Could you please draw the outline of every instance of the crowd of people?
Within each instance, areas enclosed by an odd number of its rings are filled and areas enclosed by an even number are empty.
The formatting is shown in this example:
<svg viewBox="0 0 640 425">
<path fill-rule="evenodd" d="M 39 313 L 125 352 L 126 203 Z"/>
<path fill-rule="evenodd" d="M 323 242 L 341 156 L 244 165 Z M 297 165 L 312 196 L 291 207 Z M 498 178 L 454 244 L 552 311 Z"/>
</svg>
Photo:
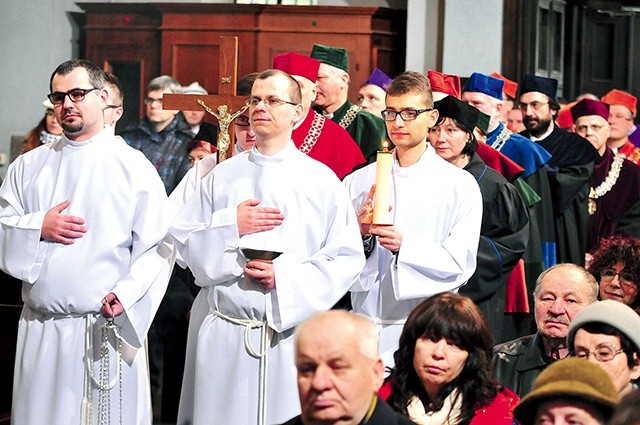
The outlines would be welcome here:
<svg viewBox="0 0 640 425">
<path fill-rule="evenodd" d="M 145 115 L 138 125 L 115 134 L 115 124 L 122 115 L 125 96 L 117 77 L 84 60 L 68 60 L 52 72 L 44 119 L 26 138 L 24 152 L 11 165 L 0 190 L 0 269 L 22 282 L 23 313 L 20 317 L 11 420 L 17 424 L 55 423 L 302 424 L 557 424 L 561 417 L 587 424 L 621 423 L 635 414 L 640 366 L 640 170 L 635 96 L 614 88 L 600 98 L 588 94 L 565 105 L 557 96 L 557 80 L 528 74 L 518 83 L 498 74 L 473 73 L 462 86 L 460 76 L 408 71 L 392 78 L 377 68 L 360 86 L 357 105 L 348 100 L 350 80 L 347 50 L 314 44 L 310 57 L 293 52 L 275 55 L 271 69 L 241 77 L 236 94 L 247 97 L 247 107 L 227 122 L 207 120 L 205 111 L 164 110 L 163 96 L 174 94 L 208 95 L 196 81 L 185 87 L 169 75 L 152 79 L 144 95 Z M 218 161 L 217 143 L 233 123 L 234 156 Z"/>
</svg>

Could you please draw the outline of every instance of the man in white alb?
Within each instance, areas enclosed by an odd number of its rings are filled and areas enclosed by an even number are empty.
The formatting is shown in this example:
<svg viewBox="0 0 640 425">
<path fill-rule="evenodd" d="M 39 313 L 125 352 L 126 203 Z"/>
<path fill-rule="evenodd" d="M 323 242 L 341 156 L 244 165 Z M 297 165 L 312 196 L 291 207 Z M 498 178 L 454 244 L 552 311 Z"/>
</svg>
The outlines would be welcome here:
<svg viewBox="0 0 640 425">
<path fill-rule="evenodd" d="M 207 289 L 207 298 L 206 315 L 197 332 L 197 338 L 189 337 L 191 349 L 196 351 L 194 364 L 187 362 L 186 369 L 194 369 L 195 382 L 184 382 L 178 424 L 269 424 L 282 422 L 300 413 L 293 354 L 293 333 L 295 326 L 318 311 L 327 310 L 346 293 L 365 263 L 355 213 L 339 180 L 330 169 L 299 151 L 291 140 L 292 126 L 301 118 L 302 110 L 300 89 L 295 80 L 283 71 L 269 70 L 259 74 L 251 90 L 249 120 L 256 137 L 255 146 L 219 164 L 203 179 L 200 192 L 190 198 L 178 215 L 169 232 L 183 258 L 195 275 L 197 284 Z M 240 247 L 282 252 L 273 262 L 244 259 Z M 203 312 L 193 311 L 193 315 L 200 317 Z"/>
<path fill-rule="evenodd" d="M 21 280 L 24 308 L 20 319 L 14 383 L 12 422 L 18 424 L 80 424 L 109 423 L 151 424 L 149 379 L 145 350 L 141 349 L 152 319 L 164 293 L 173 261 L 160 243 L 170 223 L 164 187 L 155 169 L 142 153 L 130 147 L 102 122 L 108 96 L 103 71 L 90 61 L 72 60 L 61 64 L 51 76 L 49 100 L 54 104 L 54 114 L 64 130 L 61 141 L 44 145 L 21 156 L 11 165 L 0 192 L 0 268 Z"/>
</svg>

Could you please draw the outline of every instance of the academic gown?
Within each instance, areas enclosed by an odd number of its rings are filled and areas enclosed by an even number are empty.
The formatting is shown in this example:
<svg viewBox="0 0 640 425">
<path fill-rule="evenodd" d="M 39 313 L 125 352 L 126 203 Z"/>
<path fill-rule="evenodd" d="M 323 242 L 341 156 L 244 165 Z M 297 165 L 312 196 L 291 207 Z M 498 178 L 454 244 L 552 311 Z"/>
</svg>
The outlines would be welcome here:
<svg viewBox="0 0 640 425">
<path fill-rule="evenodd" d="M 640 167 L 624 158 L 617 181 L 607 193 L 595 200 L 596 210 L 594 214 L 589 216 L 589 228 L 587 246 L 587 252 L 592 252 L 599 247 L 601 239 L 620 233 L 640 238 Z M 608 148 L 600 161 L 595 166 L 595 170 L 590 179 L 590 187 L 595 188 L 605 181 L 610 171 L 614 156 L 613 152 Z"/>
<path fill-rule="evenodd" d="M 549 180 L 545 168 L 552 155 L 543 148 L 530 140 L 516 133 L 511 132 L 500 122 L 497 127 L 487 135 L 487 143 L 514 161 L 525 169 L 521 181 L 513 181 L 525 203 L 529 217 L 529 241 L 523 256 L 527 289 L 529 295 L 528 304 L 533 305 L 532 295 L 537 278 L 542 271 L 556 263 L 556 246 L 553 222 L 553 212 L 552 199 Z M 502 133 L 509 135 L 502 144 L 498 139 Z"/>
<path fill-rule="evenodd" d="M 122 337 L 122 362 L 121 399 L 119 379 L 109 394 L 112 419 L 119 416 L 121 400 L 123 417 L 127 424 L 151 424 L 149 379 L 145 350 L 141 348 L 154 315 L 165 291 L 173 259 L 160 243 L 168 228 L 169 220 L 165 188 L 156 171 L 142 153 L 128 146 L 122 138 L 114 136 L 111 127 L 84 142 L 74 142 L 64 137 L 59 141 L 45 145 L 20 156 L 11 165 L 0 191 L 0 236 L 3 254 L 0 258 L 0 268 L 22 280 L 22 296 L 25 304 L 19 324 L 14 386 L 12 421 L 17 424 L 80 424 L 85 378 L 85 337 L 90 336 L 94 346 L 92 372 L 98 378 L 102 317 L 98 317 L 102 298 L 111 291 L 116 295 L 124 307 L 124 313 L 115 319 Z M 45 212 L 68 198 L 72 203 L 63 213 L 84 218 L 88 229 L 85 235 L 68 245 L 41 240 L 41 230 Z M 110 380 L 115 376 L 114 332 L 109 331 Z M 92 383 L 92 417 L 98 419 L 98 391 Z"/>
<path fill-rule="evenodd" d="M 559 263 L 572 263 L 584 266 L 587 241 L 588 217 L 588 206 L 589 180 L 594 170 L 594 162 L 600 157 L 597 151 L 589 141 L 574 133 L 570 133 L 555 126 L 553 130 L 545 139 L 535 141 L 552 155 L 547 168 L 553 202 L 553 209 L 555 228 L 557 259 Z M 528 136 L 528 132 L 522 132 L 523 136 Z"/>
<path fill-rule="evenodd" d="M 195 351 L 192 365 L 188 354 L 184 377 L 193 376 L 195 381 L 184 384 L 177 424 L 208 424 L 213 423 L 255 424 L 257 420 L 260 370 L 266 373 L 266 424 L 281 422 L 300 413 L 293 353 L 293 333 L 295 326 L 318 311 L 327 310 L 347 291 L 364 265 L 364 255 L 356 217 L 343 187 L 330 169 L 300 152 L 292 142 L 274 156 L 264 156 L 255 148 L 237 155 L 218 165 L 202 180 L 202 189 L 188 201 L 178 215 L 168 234 L 175 240 L 181 256 L 193 272 L 197 284 L 203 287 L 193 306 L 192 315 L 200 325 L 198 329 L 190 325 L 188 352 Z M 285 218 L 282 224 L 270 231 L 238 236 L 236 212 L 239 203 L 251 198 L 260 200 L 262 205 L 280 209 Z M 284 252 L 274 263 L 276 289 L 268 290 L 244 275 L 245 260 L 237 247 L 249 247 Z M 267 329 L 266 367 L 260 368 L 260 359 L 248 353 L 260 354 L 263 329 Z M 250 322 L 257 327 L 249 330 L 241 321 Z M 266 322 L 267 328 L 259 327 Z"/>
<path fill-rule="evenodd" d="M 398 341 L 405 321 L 412 309 L 425 299 L 437 293 L 456 290 L 466 282 L 475 270 L 482 215 L 482 199 L 478 185 L 472 175 L 440 158 L 432 147 L 428 147 L 420 159 L 413 165 L 401 168 L 394 157 L 391 196 L 391 221 L 404 233 L 399 253 L 393 253 L 376 242 L 374 249 L 368 258 L 359 279 L 351 289 L 351 300 L 355 312 L 374 319 L 380 328 L 380 352 L 386 367 L 393 367 L 393 353 L 398 347 Z M 370 164 L 346 177 L 344 182 L 349 191 L 351 201 L 356 209 L 363 205 L 372 185 L 376 180 L 376 164 Z"/>
<path fill-rule="evenodd" d="M 355 117 L 345 128 L 359 147 L 363 154 L 367 163 L 375 162 L 377 151 L 382 150 L 382 142 L 387 138 L 386 127 L 383 119 L 368 112 L 360 108 Z M 344 104 L 333 113 L 331 120 L 337 123 L 340 123 L 353 105 L 348 99 Z"/>
<path fill-rule="evenodd" d="M 529 237 L 529 221 L 525 205 L 516 188 L 494 170 L 488 167 L 477 154 L 473 154 L 469 163 L 464 169 L 473 175 L 478 183 L 482 195 L 483 211 L 478 250 L 476 271 L 465 285 L 460 288 L 460 294 L 470 297 L 478 306 L 485 316 L 493 332 L 495 341 L 502 341 L 506 281 L 507 277 L 524 253 Z"/>
<path fill-rule="evenodd" d="M 323 163 L 333 170 L 339 179 L 343 178 L 357 167 L 365 163 L 365 159 L 358 146 L 347 131 L 331 120 L 325 118 L 311 108 L 304 120 L 293 130 L 292 138 L 297 148 L 301 149 L 311 157 Z"/>
</svg>

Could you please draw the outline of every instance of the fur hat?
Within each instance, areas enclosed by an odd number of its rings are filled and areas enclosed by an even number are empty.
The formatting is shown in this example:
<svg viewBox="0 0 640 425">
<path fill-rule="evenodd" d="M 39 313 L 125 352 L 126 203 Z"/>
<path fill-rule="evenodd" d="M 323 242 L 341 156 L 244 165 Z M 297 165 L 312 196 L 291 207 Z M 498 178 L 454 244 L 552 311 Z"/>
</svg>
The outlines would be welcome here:
<svg viewBox="0 0 640 425">
<path fill-rule="evenodd" d="M 640 353 L 640 316 L 631 308 L 622 302 L 611 300 L 603 300 L 587 306 L 576 315 L 571 322 L 567 337 L 567 345 L 570 350 L 573 346 L 575 334 L 582 326 L 588 323 L 602 323 L 611 326 L 624 334 L 635 346 L 635 350 Z"/>
<path fill-rule="evenodd" d="M 198 82 L 194 82 L 187 86 L 182 87 L 181 93 L 184 94 L 194 94 L 207 95 L 208 93 Z"/>
<path fill-rule="evenodd" d="M 535 423 L 537 409 L 544 402 L 556 399 L 571 399 L 587 403 L 603 414 L 606 420 L 611 414 L 618 401 L 618 394 L 610 377 L 601 367 L 585 359 L 572 357 L 560 360 L 555 362 L 542 371 L 536 380 L 532 391 L 526 395 L 514 409 L 514 416 L 523 425 L 531 425 Z"/>
</svg>

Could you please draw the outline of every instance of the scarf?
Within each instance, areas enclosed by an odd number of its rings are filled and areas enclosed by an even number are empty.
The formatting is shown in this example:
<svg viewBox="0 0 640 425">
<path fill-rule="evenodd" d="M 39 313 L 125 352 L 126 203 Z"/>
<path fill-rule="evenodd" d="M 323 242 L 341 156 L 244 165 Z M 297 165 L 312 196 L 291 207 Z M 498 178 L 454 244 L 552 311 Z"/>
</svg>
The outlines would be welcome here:
<svg viewBox="0 0 640 425">
<path fill-rule="evenodd" d="M 427 412 L 419 397 L 415 396 L 410 399 L 407 408 L 407 412 L 410 419 L 418 425 L 455 425 L 459 422 L 459 418 L 462 405 L 462 397 L 458 397 L 458 390 L 455 389 L 445 398 L 442 409 L 438 411 L 431 411 Z"/>
</svg>

